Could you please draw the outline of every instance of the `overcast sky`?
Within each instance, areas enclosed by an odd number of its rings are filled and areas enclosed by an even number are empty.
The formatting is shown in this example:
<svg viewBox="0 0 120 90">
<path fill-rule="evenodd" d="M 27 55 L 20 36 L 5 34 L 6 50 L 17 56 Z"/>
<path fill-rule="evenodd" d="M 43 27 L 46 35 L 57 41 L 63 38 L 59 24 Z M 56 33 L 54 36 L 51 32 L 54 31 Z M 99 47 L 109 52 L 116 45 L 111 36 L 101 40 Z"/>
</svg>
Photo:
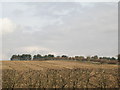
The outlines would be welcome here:
<svg viewBox="0 0 120 90">
<path fill-rule="evenodd" d="M 36 2 L 31 2 L 25 3 L 21 2 L 19 3 L 12 2 L 8 3 L 3 3 L 2 6 L 2 15 L 3 15 L 0 19 L 3 23 L 3 30 L 1 36 L 2 34 L 2 55 L 4 60 L 8 60 L 14 54 L 21 54 L 25 53 L 26 54 L 28 53 L 33 55 L 36 54 L 40 53 L 42 55 L 51 53 L 52 54 L 56 55 L 60 55 L 64 54 L 70 56 L 80 55 L 87 56 L 95 55 L 104 56 L 116 56 L 118 53 L 118 11 L 117 2 L 112 3 L 104 2 L 88 2 L 84 3 L 78 2 L 46 2 L 44 3 L 40 2 L 34 3 Z"/>
</svg>

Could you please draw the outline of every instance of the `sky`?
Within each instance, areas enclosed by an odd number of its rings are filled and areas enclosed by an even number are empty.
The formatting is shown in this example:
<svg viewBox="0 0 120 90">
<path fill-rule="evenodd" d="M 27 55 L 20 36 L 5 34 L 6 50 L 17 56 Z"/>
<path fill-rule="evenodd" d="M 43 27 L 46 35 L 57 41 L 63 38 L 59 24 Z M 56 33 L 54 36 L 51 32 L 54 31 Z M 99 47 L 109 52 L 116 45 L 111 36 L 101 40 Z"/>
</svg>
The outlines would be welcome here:
<svg viewBox="0 0 120 90">
<path fill-rule="evenodd" d="M 42 55 L 49 54 L 53 54 L 57 56 L 59 55 L 78 56 L 76 55 L 83 56 L 89 56 L 93 55 L 104 56 L 116 56 L 118 53 L 118 3 L 116 2 L 5 2 L 1 5 L 0 3 L 0 8 L 2 5 L 2 9 L 0 9 L 1 12 L 2 10 L 2 16 L 0 16 L 0 22 L 2 22 L 2 30 L 0 34 L 0 39 L 2 39 L 2 52 L 0 52 L 0 55 L 2 55 L 2 60 L 8 60 L 14 54 L 33 54 L 31 55 L 38 54 L 38 53 Z"/>
</svg>

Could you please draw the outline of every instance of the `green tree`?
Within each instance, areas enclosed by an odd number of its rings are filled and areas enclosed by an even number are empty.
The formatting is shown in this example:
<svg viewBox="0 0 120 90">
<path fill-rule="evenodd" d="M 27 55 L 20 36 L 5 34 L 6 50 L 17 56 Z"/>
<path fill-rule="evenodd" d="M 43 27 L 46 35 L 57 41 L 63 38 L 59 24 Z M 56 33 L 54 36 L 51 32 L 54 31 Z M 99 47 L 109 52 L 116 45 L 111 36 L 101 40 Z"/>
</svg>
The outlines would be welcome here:
<svg viewBox="0 0 120 90">
<path fill-rule="evenodd" d="M 41 60 L 43 57 L 39 54 L 33 56 L 33 60 Z"/>
<path fill-rule="evenodd" d="M 32 58 L 33 57 L 29 54 L 22 54 L 20 60 L 31 60 Z"/>
<path fill-rule="evenodd" d="M 61 58 L 64 59 L 68 59 L 68 56 L 64 55 L 62 55 Z"/>
<path fill-rule="evenodd" d="M 75 56 L 75 60 L 79 60 L 80 59 L 79 56 Z"/>
<path fill-rule="evenodd" d="M 80 56 L 79 59 L 81 60 L 85 59 L 84 56 Z"/>
<path fill-rule="evenodd" d="M 120 54 L 118 54 L 118 60 L 120 60 Z"/>
<path fill-rule="evenodd" d="M 51 59 L 49 60 L 54 59 L 54 55 L 50 54 L 48 54 L 48 59 Z"/>
<path fill-rule="evenodd" d="M 11 55 L 13 56 L 9 59 L 12 60 L 18 60 L 17 57 L 17 55 Z"/>
<path fill-rule="evenodd" d="M 88 56 L 86 58 L 89 62 L 91 58 L 92 57 Z"/>
<path fill-rule="evenodd" d="M 96 55 L 91 58 L 93 59 L 98 59 L 98 56 Z"/>
</svg>

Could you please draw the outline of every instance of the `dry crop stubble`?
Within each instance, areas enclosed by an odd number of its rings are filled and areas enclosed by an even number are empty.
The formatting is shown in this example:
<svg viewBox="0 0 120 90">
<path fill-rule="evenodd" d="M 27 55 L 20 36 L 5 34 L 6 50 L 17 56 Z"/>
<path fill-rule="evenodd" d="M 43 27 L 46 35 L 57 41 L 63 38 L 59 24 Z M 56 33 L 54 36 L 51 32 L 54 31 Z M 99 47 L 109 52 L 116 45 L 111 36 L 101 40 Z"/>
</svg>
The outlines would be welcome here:
<svg viewBox="0 0 120 90">
<path fill-rule="evenodd" d="M 61 61 L 63 60 L 57 61 L 53 61 L 53 60 L 51 61 L 3 61 L 2 68 L 3 66 L 2 71 L 3 75 L 2 76 L 3 81 L 2 84 L 3 88 L 117 88 L 119 87 L 118 82 L 119 82 L 118 75 L 118 65 L 104 64 L 99 65 L 97 64 L 86 63 L 75 61 Z"/>
</svg>

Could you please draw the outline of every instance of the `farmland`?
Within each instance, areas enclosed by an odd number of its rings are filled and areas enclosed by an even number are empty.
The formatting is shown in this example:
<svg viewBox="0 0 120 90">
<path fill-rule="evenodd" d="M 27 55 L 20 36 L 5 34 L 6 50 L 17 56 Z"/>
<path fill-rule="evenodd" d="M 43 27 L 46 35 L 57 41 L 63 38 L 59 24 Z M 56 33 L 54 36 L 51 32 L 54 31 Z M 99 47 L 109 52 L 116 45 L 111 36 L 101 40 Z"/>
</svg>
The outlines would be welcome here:
<svg viewBox="0 0 120 90">
<path fill-rule="evenodd" d="M 118 75 L 118 65 L 106 64 L 98 64 L 87 62 L 72 61 L 58 60 L 48 60 L 46 61 L 2 61 L 2 87 L 5 88 L 117 88 L 119 87 L 119 83 L 120 81 Z"/>
</svg>

